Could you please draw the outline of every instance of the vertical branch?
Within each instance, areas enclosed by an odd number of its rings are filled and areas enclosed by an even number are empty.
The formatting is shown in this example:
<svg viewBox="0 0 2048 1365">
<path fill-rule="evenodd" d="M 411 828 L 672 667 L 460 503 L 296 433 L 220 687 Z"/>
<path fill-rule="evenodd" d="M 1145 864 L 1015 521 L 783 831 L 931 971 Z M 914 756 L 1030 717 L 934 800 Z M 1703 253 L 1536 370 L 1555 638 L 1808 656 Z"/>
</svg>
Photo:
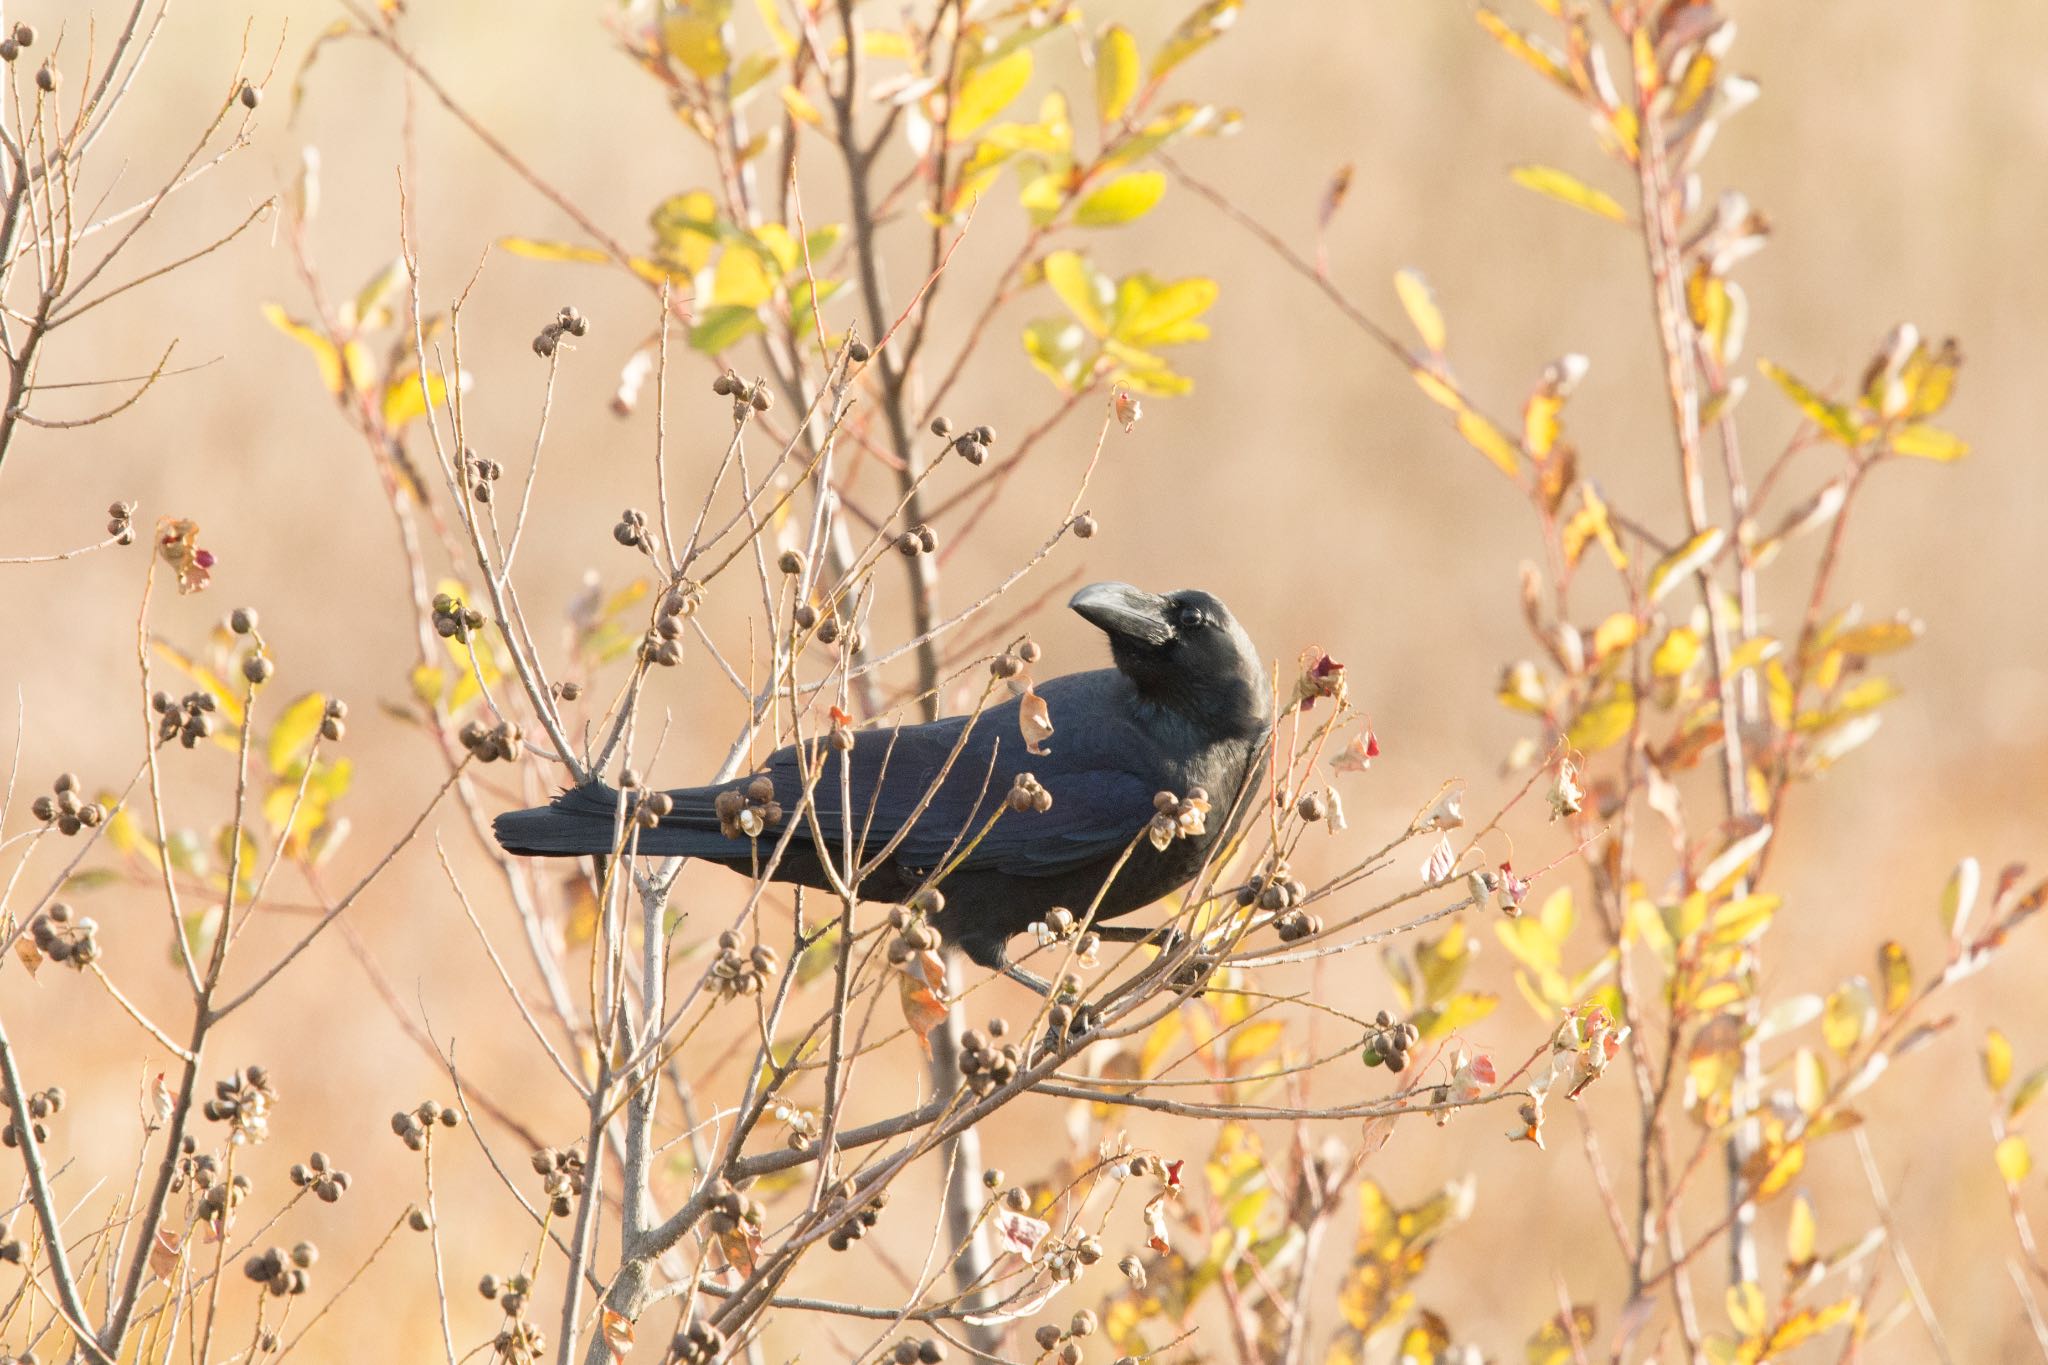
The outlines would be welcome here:
<svg viewBox="0 0 2048 1365">
<path fill-rule="evenodd" d="M 1635 105 L 1640 127 L 1636 163 L 1641 221 L 1671 413 L 1678 446 L 1681 484 L 1689 534 L 1697 536 L 1710 526 L 1701 452 L 1700 385 L 1695 336 L 1684 298 L 1684 264 L 1674 196 L 1665 161 L 1664 129 L 1655 91 L 1636 68 Z M 1708 562 L 1696 572 L 1708 619 L 1712 679 L 1722 721 L 1723 797 L 1728 821 L 1739 824 L 1752 817 L 1737 684 L 1728 666 L 1731 646 L 1727 607 Z M 1734 1087 L 1733 1106 L 1737 1121 L 1726 1147 L 1727 1186 L 1732 1204 L 1729 1232 L 1729 1266 L 1732 1283 L 1755 1281 L 1758 1272 L 1752 1231 L 1756 1209 L 1746 1193 L 1743 1168 L 1759 1139 L 1752 1113 L 1762 1071 L 1757 1046 L 1752 1040 L 1742 1050 L 1742 1073 Z M 1730 492 L 1739 505 L 1746 495 L 1737 487 Z M 1746 882 L 1735 893 L 1746 894 Z"/>
</svg>

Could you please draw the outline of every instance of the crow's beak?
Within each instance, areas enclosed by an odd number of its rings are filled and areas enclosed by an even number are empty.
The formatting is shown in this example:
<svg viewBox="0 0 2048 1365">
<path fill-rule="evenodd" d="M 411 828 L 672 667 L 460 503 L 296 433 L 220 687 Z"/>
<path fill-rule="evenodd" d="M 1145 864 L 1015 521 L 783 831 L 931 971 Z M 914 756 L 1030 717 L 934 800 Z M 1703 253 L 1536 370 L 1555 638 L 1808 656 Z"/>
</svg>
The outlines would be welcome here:
<svg viewBox="0 0 2048 1365">
<path fill-rule="evenodd" d="M 1103 582 L 1084 587 L 1070 599 L 1069 607 L 1085 619 L 1113 637 L 1120 637 L 1152 646 L 1162 645 L 1173 638 L 1173 630 L 1165 615 L 1165 600 L 1122 582 Z"/>
</svg>

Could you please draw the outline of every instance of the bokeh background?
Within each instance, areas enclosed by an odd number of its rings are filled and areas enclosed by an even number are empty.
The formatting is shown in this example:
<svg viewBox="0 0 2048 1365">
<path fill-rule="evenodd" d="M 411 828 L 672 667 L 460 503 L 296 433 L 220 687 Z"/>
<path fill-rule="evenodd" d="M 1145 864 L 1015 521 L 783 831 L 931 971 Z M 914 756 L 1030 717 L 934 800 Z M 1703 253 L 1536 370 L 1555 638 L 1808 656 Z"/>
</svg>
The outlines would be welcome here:
<svg viewBox="0 0 2048 1365">
<path fill-rule="evenodd" d="M 1817 381 L 1849 382 L 1893 323 L 1960 336 L 1968 359 L 1948 421 L 1976 447 L 1961 465 L 1886 468 L 1860 503 L 1839 593 L 1878 616 L 1906 607 L 1928 623 L 1879 738 L 1797 800 L 1774 879 L 1789 903 L 1765 950 L 1773 990 L 1826 990 L 1896 935 L 1925 967 L 1942 952 L 1935 899 L 1959 855 L 1997 865 L 2048 851 L 2048 661 L 2040 529 L 2048 488 L 2039 435 L 2048 189 L 2048 11 L 1995 3 L 1735 4 L 1737 65 L 1762 81 L 1763 100 L 1724 128 L 1707 177 L 1743 189 L 1775 226 L 1771 247 L 1739 272 L 1753 303 L 1749 348 Z M 1144 223 L 1088 243 L 1105 264 L 1221 280 L 1212 341 L 1177 353 L 1198 386 L 1114 440 L 1087 501 L 1105 529 L 1043 570 L 1216 590 L 1276 658 L 1318 642 L 1347 664 L 1387 751 L 1348 798 L 1354 828 L 1395 828 L 1450 775 L 1486 810 L 1510 789 L 1496 770 L 1522 723 L 1492 700 L 1497 669 L 1528 651 L 1516 604 L 1516 565 L 1540 551 L 1524 509 L 1397 368 L 1221 216 L 1178 187 Z M 1183 150 L 1183 162 L 1303 247 L 1331 173 L 1354 163 L 1354 190 L 1328 235 L 1337 280 L 1393 326 L 1392 270 L 1415 265 L 1437 286 L 1460 375 L 1496 409 L 1512 409 L 1546 360 L 1571 349 L 1593 361 L 1570 416 L 1586 464 L 1613 494 L 1670 522 L 1674 465 L 1636 239 L 1512 186 L 1507 166 L 1539 160 L 1610 182 L 1576 113 L 1484 39 L 1465 4 L 1260 5 L 1180 75 L 1182 92 L 1245 111 L 1241 134 Z M 111 498 L 197 519 L 222 561 L 208 595 L 158 603 L 154 629 L 190 646 L 234 603 L 259 607 L 289 693 L 317 686 L 355 701 L 353 835 L 332 879 L 352 878 L 411 816 L 437 779 L 422 740 L 373 705 L 404 696 L 412 646 L 393 528 L 360 442 L 335 415 L 303 351 L 260 317 L 264 302 L 304 303 L 281 233 L 265 227 L 59 339 L 46 380 L 145 371 L 171 336 L 183 361 L 219 360 L 163 385 L 114 424 L 22 436 L 0 474 L 0 556 L 53 551 L 93 539 Z M 572 226 L 360 40 L 326 49 L 294 114 L 285 88 L 309 42 L 341 14 L 320 0 L 247 0 L 174 12 L 117 133 L 130 197 L 183 156 L 247 41 L 283 53 L 254 143 L 168 207 L 137 264 L 168 262 L 287 186 L 309 144 L 324 163 L 315 253 L 331 290 L 350 290 L 396 255 L 397 175 L 409 124 L 427 297 L 450 297 L 497 235 L 574 236 Z M 524 575 L 533 609 L 555 615 L 592 566 L 616 582 L 630 570 L 607 534 L 620 506 L 646 503 L 652 403 L 625 421 L 606 410 L 620 364 L 653 317 L 644 289 L 599 271 L 497 255 L 477 286 L 464 337 L 477 445 L 519 467 L 541 398 L 530 336 L 566 300 L 594 323 L 561 375 Z M 621 240 L 637 244 L 657 199 L 710 181 L 708 158 L 607 34 L 604 4 L 416 2 L 406 27 L 421 56 L 479 118 Z M 2045 1055 L 2039 926 L 1959 998 L 1955 1028 L 1880 1087 L 1867 1109 L 1901 1232 L 1961 1360 L 2015 1359 L 2033 1349 L 2003 1267 L 2011 1244 L 1974 1048 L 1989 1023 L 2015 1038 L 2023 1068 Z M 447 1086 L 334 941 L 297 964 L 272 1007 L 235 1022 L 215 1061 L 270 1063 L 285 1091 L 267 1184 L 316 1144 L 356 1173 L 356 1193 L 284 1232 L 315 1237 L 338 1268 L 371 1246 L 418 1178 L 385 1116 Z M 1369 1169 L 1401 1200 L 1476 1170 L 1478 1219 L 1450 1242 L 1420 1299 L 1504 1358 L 1557 1303 L 1556 1283 L 1615 1304 L 1618 1273 L 1567 1115 L 1548 1154 L 1502 1142 L 1496 1115 L 1472 1114 L 1444 1130 L 1405 1127 Z M 141 550 L 0 571 L 0 686 L 22 698 L 22 770 L 33 787 L 63 767 L 109 782 L 137 761 L 133 626 Z M 539 1074 L 426 845 L 411 849 L 350 918 L 399 988 L 401 1003 L 538 1130 L 570 1141 L 574 1119 Z M 84 1169 L 125 1172 L 136 1082 L 165 1059 L 76 979 L 0 974 L 0 1002 L 40 1081 L 63 1079 L 77 1102 L 66 1133 Z M 991 523 L 947 565 L 946 598 L 965 601 L 1054 525 L 1095 436 L 1092 406 L 1058 433 Z M 310 1359 L 419 1359 L 437 1337 L 424 1246 L 404 1241 Z M 511 1267 L 529 1240 L 476 1159 L 444 1176 L 459 1342 L 489 1333 L 474 1276 Z M 1014 306 L 948 406 L 956 419 L 1020 432 L 1054 397 L 1013 339 L 1050 301 Z M 739 716 L 709 667 L 661 680 L 676 729 L 660 775 L 680 782 L 724 750 Z M 89 907 L 110 929 L 110 966 L 144 1001 L 173 1006 L 156 902 L 106 892 Z M 1808 1166 L 1824 1247 L 1854 1239 L 1875 1217 L 1852 1151 L 1840 1145 Z M 725 421 L 692 360 L 670 405 L 675 466 L 686 485 L 715 459 Z M 978 217 L 948 289 L 974 293 L 1013 252 L 1019 224 L 1006 180 Z M 229 759 L 207 752 L 170 763 L 187 824 L 220 820 Z M 1032 625 L 1054 672 L 1099 661 L 1091 632 L 1050 605 Z M 1535 1031 L 1485 927 L 1484 975 L 1506 998 L 1478 1038 L 1521 1046 Z M 1753 463 L 1793 431 L 1793 412 L 1762 384 L 1745 410 Z M 1129 22 L 1149 50 L 1179 7 L 1099 3 L 1088 17 Z M 1044 44 L 1039 84 L 1087 88 L 1070 47 Z M 1920 1326 L 1907 1321 L 1870 1352 L 1878 1360 L 1928 1359 Z M 1368 1003 L 1388 992 L 1364 959 L 1326 988 Z M 53 31 L 85 8 L 47 2 L 8 7 Z M 830 172 L 804 182 L 810 220 L 834 215 Z M 1028 1171 L 1014 1127 L 991 1136 L 992 1159 Z M 297 931 L 282 915 L 243 961 Z M 1699 1277 L 1710 1326 L 1720 1321 L 1713 1270 Z M 1533 823 L 1520 862 L 1557 851 Z M 1780 1211 L 1765 1215 L 1765 1264 L 1775 1261 Z"/>
</svg>

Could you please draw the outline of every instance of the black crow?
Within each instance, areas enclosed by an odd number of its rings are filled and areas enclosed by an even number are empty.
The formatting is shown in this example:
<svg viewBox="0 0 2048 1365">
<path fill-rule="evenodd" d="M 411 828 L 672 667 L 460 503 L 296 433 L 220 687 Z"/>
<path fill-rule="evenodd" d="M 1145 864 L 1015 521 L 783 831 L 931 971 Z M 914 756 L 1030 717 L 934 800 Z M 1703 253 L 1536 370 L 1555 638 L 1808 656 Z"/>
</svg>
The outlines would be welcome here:
<svg viewBox="0 0 2048 1365">
<path fill-rule="evenodd" d="M 1016 698 L 969 717 L 859 732 L 850 752 L 817 746 L 825 761 L 812 800 L 834 866 L 843 865 L 846 838 L 860 839 L 863 862 L 896 841 L 886 860 L 858 887 L 863 900 L 902 901 L 940 872 L 944 907 L 932 920 L 943 939 L 982 966 L 1004 970 L 1007 940 L 1062 906 L 1079 918 L 1093 904 L 1098 922 L 1145 906 L 1191 881 L 1211 846 L 1229 834 L 1230 814 L 1260 757 L 1273 720 L 1269 685 L 1253 642 L 1219 600 L 1201 590 L 1152 595 L 1120 582 L 1083 587 L 1069 606 L 1108 635 L 1115 667 L 1061 676 L 1035 685 L 1055 728 L 1039 754 L 1027 752 Z M 637 837 L 640 854 L 697 858 L 748 872 L 772 852 L 785 820 L 797 816 L 802 784 L 797 748 L 785 746 L 749 778 L 669 792 L 671 809 Z M 612 853 L 619 794 L 593 783 L 566 792 L 550 805 L 498 815 L 495 836 L 508 853 L 553 856 Z M 1199 788 L 1216 807 L 1197 833 L 1183 833 L 1160 848 L 1141 834 L 1160 812 L 1160 792 L 1184 799 Z M 801 819 L 774 880 L 830 889 L 808 821 Z M 1113 926 L 1107 937 L 1134 942 L 1146 932 Z"/>
</svg>

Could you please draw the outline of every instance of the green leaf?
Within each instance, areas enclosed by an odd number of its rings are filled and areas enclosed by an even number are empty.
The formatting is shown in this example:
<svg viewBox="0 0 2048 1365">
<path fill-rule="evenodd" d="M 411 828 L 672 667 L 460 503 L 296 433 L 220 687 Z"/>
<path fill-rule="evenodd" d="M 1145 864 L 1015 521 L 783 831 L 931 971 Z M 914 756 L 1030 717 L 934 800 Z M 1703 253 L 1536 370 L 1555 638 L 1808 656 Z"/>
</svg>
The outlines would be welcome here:
<svg viewBox="0 0 2048 1365">
<path fill-rule="evenodd" d="M 1096 90 L 1099 118 L 1103 125 L 1115 124 L 1123 117 L 1138 89 L 1141 76 L 1141 62 L 1136 41 L 1128 29 L 1119 24 L 1111 24 L 1103 30 L 1097 41 L 1094 54 Z"/>
<path fill-rule="evenodd" d="M 716 354 L 727 349 L 755 331 L 761 330 L 762 325 L 755 309 L 746 305 L 731 304 L 710 307 L 701 311 L 697 323 L 691 330 L 689 344 L 694 349 L 707 354 Z"/>
<path fill-rule="evenodd" d="M 1675 586 L 1713 561 L 1726 543 L 1727 534 L 1724 528 L 1711 527 L 1696 535 L 1657 563 L 1649 576 L 1647 594 L 1652 603 L 1658 602 Z"/>
<path fill-rule="evenodd" d="M 957 140 L 972 135 L 1003 111 L 1027 86 L 1033 71 L 1033 58 L 1028 49 L 1019 49 L 997 60 L 973 68 L 961 83 L 948 120 L 947 137 Z"/>
<path fill-rule="evenodd" d="M 1140 218 L 1156 206 L 1166 190 L 1166 176 L 1159 171 L 1141 171 L 1123 175 L 1086 195 L 1075 209 L 1074 222 L 1081 227 L 1104 227 L 1121 225 Z"/>
<path fill-rule="evenodd" d="M 1610 195 L 1589 186 L 1564 171 L 1541 165 L 1525 165 L 1512 168 L 1509 173 L 1514 182 L 1546 197 L 1618 223 L 1626 223 L 1629 217 L 1622 205 Z"/>
</svg>

